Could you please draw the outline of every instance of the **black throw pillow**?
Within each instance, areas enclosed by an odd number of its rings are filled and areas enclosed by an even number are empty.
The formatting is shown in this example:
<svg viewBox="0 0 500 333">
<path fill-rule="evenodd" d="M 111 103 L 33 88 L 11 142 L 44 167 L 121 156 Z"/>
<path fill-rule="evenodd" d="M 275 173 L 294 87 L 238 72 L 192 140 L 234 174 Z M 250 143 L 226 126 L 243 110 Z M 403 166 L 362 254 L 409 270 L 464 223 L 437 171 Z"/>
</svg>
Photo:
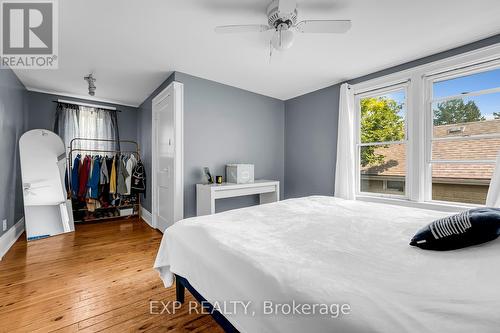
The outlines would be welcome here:
<svg viewBox="0 0 500 333">
<path fill-rule="evenodd" d="M 451 216 L 436 220 L 418 231 L 412 239 L 410 245 L 429 250 L 435 250 L 442 251 L 458 249 L 487 242 L 497 238 L 500 234 L 500 209 L 494 208 L 476 208 Z"/>
</svg>

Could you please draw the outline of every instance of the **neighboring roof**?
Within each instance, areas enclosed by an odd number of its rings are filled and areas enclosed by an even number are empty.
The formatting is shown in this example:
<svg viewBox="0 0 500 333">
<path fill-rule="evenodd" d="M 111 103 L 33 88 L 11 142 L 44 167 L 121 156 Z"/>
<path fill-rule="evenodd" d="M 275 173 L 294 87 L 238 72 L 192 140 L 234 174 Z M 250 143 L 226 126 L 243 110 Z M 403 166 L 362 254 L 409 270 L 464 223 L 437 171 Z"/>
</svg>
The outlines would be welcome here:
<svg viewBox="0 0 500 333">
<path fill-rule="evenodd" d="M 496 138 L 479 138 L 472 140 L 464 140 L 438 141 L 433 143 L 433 160 L 496 160 L 497 154 L 500 150 L 500 139 Z M 433 178 L 440 178 L 444 180 L 458 179 L 471 180 L 487 180 L 491 179 L 494 168 L 494 164 L 443 164 L 433 164 Z M 385 176 L 404 176 L 406 172 L 406 148 L 403 144 L 386 147 L 380 147 L 375 150 L 376 154 L 385 155 L 384 164 L 377 166 L 366 167 L 362 169 L 362 174 Z M 500 119 L 482 121 L 458 124 L 434 126 L 434 138 L 473 136 L 481 134 L 500 134 Z"/>
</svg>

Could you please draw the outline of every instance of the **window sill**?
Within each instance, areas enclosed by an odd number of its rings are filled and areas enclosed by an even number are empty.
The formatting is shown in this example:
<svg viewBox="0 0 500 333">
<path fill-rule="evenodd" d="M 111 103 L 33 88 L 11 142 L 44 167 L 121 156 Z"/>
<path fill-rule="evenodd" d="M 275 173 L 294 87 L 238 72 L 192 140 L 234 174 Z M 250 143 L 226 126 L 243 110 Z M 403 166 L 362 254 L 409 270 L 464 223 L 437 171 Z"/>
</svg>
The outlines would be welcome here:
<svg viewBox="0 0 500 333">
<path fill-rule="evenodd" d="M 407 199 L 402 199 L 382 197 L 368 196 L 358 195 L 360 196 L 356 196 L 356 200 L 368 202 L 381 203 L 416 208 L 432 210 L 448 212 L 454 212 L 454 213 L 482 206 L 481 205 L 457 204 L 441 202 L 421 202 L 411 201 Z"/>
</svg>

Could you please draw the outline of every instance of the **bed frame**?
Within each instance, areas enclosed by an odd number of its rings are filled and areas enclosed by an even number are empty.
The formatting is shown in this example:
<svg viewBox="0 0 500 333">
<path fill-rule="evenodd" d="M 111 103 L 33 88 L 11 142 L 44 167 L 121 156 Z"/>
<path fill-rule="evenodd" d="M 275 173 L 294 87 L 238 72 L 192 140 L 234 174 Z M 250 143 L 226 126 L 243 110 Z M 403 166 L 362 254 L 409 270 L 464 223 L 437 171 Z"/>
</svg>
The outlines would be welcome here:
<svg viewBox="0 0 500 333">
<path fill-rule="evenodd" d="M 222 313 L 217 310 L 199 293 L 191 286 L 187 279 L 175 274 L 176 292 L 176 300 L 182 304 L 184 303 L 185 299 L 185 289 L 187 289 L 196 299 L 200 304 L 204 304 L 205 310 L 211 313 L 211 315 L 213 318 L 226 333 L 239 333 L 239 331 L 226 319 Z"/>
</svg>

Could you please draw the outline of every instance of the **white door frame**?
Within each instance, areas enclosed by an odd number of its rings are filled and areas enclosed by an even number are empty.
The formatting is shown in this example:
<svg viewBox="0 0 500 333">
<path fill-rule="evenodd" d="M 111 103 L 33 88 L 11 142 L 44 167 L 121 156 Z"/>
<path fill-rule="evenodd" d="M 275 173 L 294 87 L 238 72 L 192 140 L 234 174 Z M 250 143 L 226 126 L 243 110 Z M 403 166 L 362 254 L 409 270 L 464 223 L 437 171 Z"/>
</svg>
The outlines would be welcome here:
<svg viewBox="0 0 500 333">
<path fill-rule="evenodd" d="M 184 185 L 183 176 L 184 164 L 183 166 L 184 150 L 183 126 L 184 118 L 184 96 L 183 92 L 184 88 L 183 84 L 175 81 L 170 84 L 161 92 L 152 99 L 152 137 L 151 154 L 152 180 L 151 184 L 152 202 L 152 226 L 158 230 L 158 209 L 159 205 L 158 200 L 157 181 L 157 145 L 156 106 L 171 94 L 173 94 L 174 100 L 174 120 L 175 124 L 174 133 L 175 157 L 174 176 L 175 181 L 174 186 L 174 222 L 183 219 L 184 203 Z"/>
</svg>

